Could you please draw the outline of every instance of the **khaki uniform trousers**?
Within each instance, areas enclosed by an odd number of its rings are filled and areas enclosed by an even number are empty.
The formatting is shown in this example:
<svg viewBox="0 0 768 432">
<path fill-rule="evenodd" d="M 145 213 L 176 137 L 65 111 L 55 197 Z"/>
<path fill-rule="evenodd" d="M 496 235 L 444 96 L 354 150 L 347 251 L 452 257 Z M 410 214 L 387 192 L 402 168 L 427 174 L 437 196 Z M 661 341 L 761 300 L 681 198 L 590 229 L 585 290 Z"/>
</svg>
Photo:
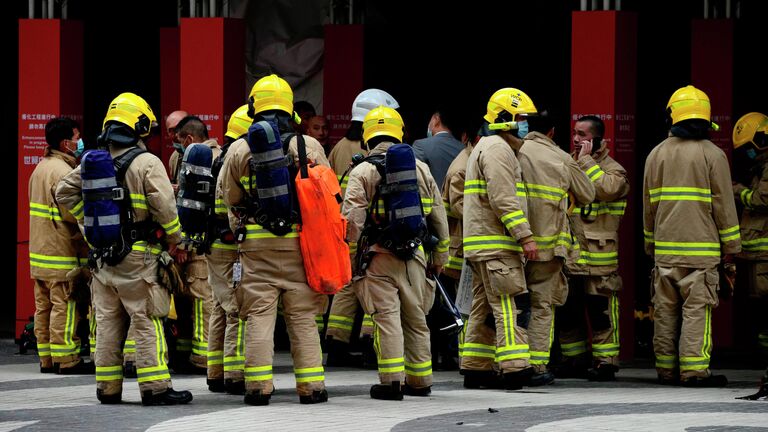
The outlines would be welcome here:
<svg viewBox="0 0 768 432">
<path fill-rule="evenodd" d="M 554 335 L 554 310 L 556 306 L 560 306 L 564 304 L 568 294 L 568 286 L 566 278 L 562 271 L 563 267 L 563 260 L 557 257 L 552 260 L 546 261 L 528 261 L 525 266 L 525 279 L 531 298 L 531 321 L 528 328 L 528 342 L 530 346 L 530 364 L 535 368 L 536 372 L 543 372 L 547 371 L 550 358 L 550 352 Z"/>
<path fill-rule="evenodd" d="M 80 348 L 80 341 L 76 333 L 78 315 L 75 301 L 70 298 L 72 290 L 72 283 L 68 281 L 47 281 L 34 279 L 34 288 L 35 303 L 34 328 L 41 367 L 52 368 L 54 363 L 58 363 L 62 369 L 76 365 L 80 360 L 79 352 Z"/>
<path fill-rule="evenodd" d="M 171 381 L 167 366 L 167 349 L 164 335 L 162 318 L 168 314 L 170 303 L 170 294 L 157 283 L 157 257 L 149 252 L 132 251 L 116 266 L 105 266 L 93 273 L 92 287 L 97 326 L 96 376 L 97 386 L 105 395 L 118 394 L 122 392 L 123 368 L 123 342 L 126 338 L 128 318 L 135 326 L 136 352 L 136 363 L 139 388 L 142 395 L 148 392 L 155 394 L 160 393 L 171 387 Z"/>
<path fill-rule="evenodd" d="M 208 268 L 205 256 L 191 251 L 189 261 L 182 265 L 182 277 L 187 285 L 188 295 L 174 297 L 178 320 L 179 336 L 177 340 L 177 351 L 182 359 L 186 357 L 186 353 L 190 352 L 189 359 L 190 363 L 196 367 L 201 368 L 207 368 L 208 330 L 210 318 L 214 305 L 213 294 L 208 281 Z"/>
<path fill-rule="evenodd" d="M 247 392 L 260 391 L 265 395 L 274 391 L 272 366 L 274 351 L 274 333 L 278 302 L 282 301 L 284 316 L 291 347 L 297 391 L 300 396 L 312 395 L 312 391 L 325 389 L 320 341 L 315 318 L 325 310 L 327 305 L 327 296 L 315 292 L 308 286 L 300 250 L 261 250 L 241 252 L 242 280 L 235 292 L 239 307 L 240 318 L 246 321 L 245 340 L 245 363 L 244 374 Z"/>
<path fill-rule="evenodd" d="M 589 327 L 592 331 L 591 346 L 593 362 L 601 364 L 619 365 L 618 357 L 620 345 L 619 334 L 619 301 L 618 294 L 622 283 L 621 278 L 616 272 L 603 276 L 584 276 L 580 275 L 570 276 L 568 280 L 569 291 L 566 303 L 558 309 L 556 315 L 560 329 L 559 340 L 563 357 L 577 357 L 586 355 L 587 351 L 588 328 L 585 316 L 585 310 L 589 321 Z"/>
<path fill-rule="evenodd" d="M 129 324 L 128 329 L 127 336 L 123 346 L 123 358 L 124 364 L 128 362 L 135 362 L 136 354 L 136 332 L 135 327 L 132 321 Z"/>
<path fill-rule="evenodd" d="M 432 386 L 432 365 L 430 347 L 430 333 L 425 317 L 433 305 L 435 292 L 434 285 L 427 283 L 425 266 L 422 254 L 408 261 L 404 261 L 388 253 L 378 253 L 373 256 L 365 277 L 360 283 L 356 283 L 355 287 L 364 309 L 372 317 L 374 324 L 374 348 L 376 352 L 380 382 L 385 385 L 395 381 L 407 384 L 415 388 Z"/>
<path fill-rule="evenodd" d="M 461 360 L 461 370 L 490 371 L 494 369 L 497 362 L 503 373 L 516 372 L 529 367 L 529 349 L 527 331 L 530 318 L 530 299 L 526 286 L 522 268 L 518 259 L 510 258 L 504 258 L 481 261 L 466 260 L 473 272 L 473 297 L 470 315 L 462 332 L 459 348 Z"/>
<path fill-rule="evenodd" d="M 675 369 L 679 367 L 679 374 L 681 379 L 710 376 L 709 368 L 712 345 L 712 311 L 718 304 L 718 294 L 719 275 L 716 268 L 703 269 L 699 268 L 667 267 L 656 266 L 653 273 L 654 336 L 653 341 L 656 358 L 656 370 L 663 379 L 675 379 Z"/>
<path fill-rule="evenodd" d="M 354 323 L 355 317 L 359 308 L 359 302 L 353 286 L 356 283 L 353 281 L 342 288 L 338 293 L 333 296 L 328 320 L 326 336 L 342 342 L 349 343 L 351 339 L 351 335 Z M 360 336 L 371 336 L 373 333 L 373 321 L 370 315 L 366 313 L 363 318 L 362 325 L 360 331 Z"/>
<path fill-rule="evenodd" d="M 207 375 L 209 379 L 230 379 L 234 381 L 242 381 L 245 361 L 245 352 L 244 340 L 245 322 L 239 319 L 237 304 L 234 293 L 233 266 L 238 259 L 237 245 L 219 245 L 233 247 L 229 249 L 217 248 L 215 243 L 211 253 L 207 255 L 208 275 L 208 281 L 213 293 L 214 305 L 211 315 L 209 326 L 208 340 Z"/>
</svg>

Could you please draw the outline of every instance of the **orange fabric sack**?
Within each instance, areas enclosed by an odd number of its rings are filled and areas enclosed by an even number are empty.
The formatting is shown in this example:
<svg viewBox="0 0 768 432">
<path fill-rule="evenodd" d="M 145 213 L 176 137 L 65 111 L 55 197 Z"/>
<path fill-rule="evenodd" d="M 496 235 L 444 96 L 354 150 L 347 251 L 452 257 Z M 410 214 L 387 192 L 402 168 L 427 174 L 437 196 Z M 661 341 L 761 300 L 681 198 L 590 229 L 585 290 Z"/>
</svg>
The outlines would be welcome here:
<svg viewBox="0 0 768 432">
<path fill-rule="evenodd" d="M 306 149 L 303 137 L 299 134 L 299 141 L 298 145 L 300 165 L 295 184 L 301 215 L 301 224 L 299 238 L 306 276 L 310 287 L 315 291 L 322 294 L 335 294 L 351 280 L 351 264 L 348 245 L 345 241 L 347 221 L 340 213 L 340 200 L 341 192 L 335 172 L 330 168 L 322 165 L 308 166 L 306 159 Z"/>
</svg>

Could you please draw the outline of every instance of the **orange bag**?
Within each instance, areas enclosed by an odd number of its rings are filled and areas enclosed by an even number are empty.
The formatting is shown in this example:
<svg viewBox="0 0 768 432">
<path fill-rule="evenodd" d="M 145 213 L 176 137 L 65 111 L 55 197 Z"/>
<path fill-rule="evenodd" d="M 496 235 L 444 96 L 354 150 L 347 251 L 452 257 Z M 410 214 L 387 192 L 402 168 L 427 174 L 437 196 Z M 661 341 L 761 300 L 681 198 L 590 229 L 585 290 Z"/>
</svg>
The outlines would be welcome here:
<svg viewBox="0 0 768 432">
<path fill-rule="evenodd" d="M 351 264 L 348 245 L 345 241 L 347 221 L 340 213 L 341 192 L 336 175 L 331 168 L 324 166 L 308 166 L 306 158 L 306 149 L 303 136 L 298 134 L 298 145 L 300 168 L 295 184 L 301 215 L 301 224 L 299 238 L 306 276 L 310 287 L 315 291 L 322 294 L 335 294 L 351 280 Z"/>
</svg>

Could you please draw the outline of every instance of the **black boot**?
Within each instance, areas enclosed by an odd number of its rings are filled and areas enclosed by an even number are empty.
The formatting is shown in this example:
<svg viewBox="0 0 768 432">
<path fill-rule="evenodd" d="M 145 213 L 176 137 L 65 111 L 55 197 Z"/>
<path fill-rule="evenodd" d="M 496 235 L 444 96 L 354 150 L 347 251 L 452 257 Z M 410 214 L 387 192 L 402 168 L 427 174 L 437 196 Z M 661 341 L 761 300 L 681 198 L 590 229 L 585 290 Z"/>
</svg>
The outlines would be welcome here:
<svg viewBox="0 0 768 432">
<path fill-rule="evenodd" d="M 431 386 L 424 387 L 418 388 L 413 387 L 406 383 L 403 387 L 402 391 L 404 395 L 421 397 L 425 397 L 431 395 Z"/>
<path fill-rule="evenodd" d="M 737 399 L 743 400 L 760 401 L 768 401 L 768 380 L 764 380 L 760 388 L 757 393 L 751 395 L 740 397 L 735 398 Z"/>
<path fill-rule="evenodd" d="M 97 398 L 101 404 L 117 404 L 121 403 L 121 393 L 107 395 L 103 393 L 103 390 L 97 388 Z"/>
<path fill-rule="evenodd" d="M 244 402 L 249 405 L 258 406 L 264 406 L 268 405 L 271 397 L 272 393 L 265 394 L 260 390 L 253 391 L 246 391 L 244 398 Z"/>
<path fill-rule="evenodd" d="M 589 359 L 582 355 L 583 356 L 569 357 L 565 357 L 565 360 L 560 364 L 553 368 L 553 372 L 556 378 L 567 379 L 573 378 L 578 379 L 583 379 L 588 378 Z"/>
<path fill-rule="evenodd" d="M 615 375 L 619 368 L 610 364 L 605 363 L 601 363 L 592 368 L 587 371 L 587 378 L 589 381 L 600 382 L 615 381 L 616 377 Z"/>
<path fill-rule="evenodd" d="M 207 383 L 209 391 L 217 393 L 222 393 L 226 391 L 225 382 L 223 378 L 219 378 L 221 379 L 207 379 Z"/>
<path fill-rule="evenodd" d="M 723 387 L 727 386 L 728 380 L 724 375 L 710 375 L 706 377 L 695 377 L 686 379 L 681 381 L 682 386 L 687 387 L 705 387 L 714 388 Z"/>
<path fill-rule="evenodd" d="M 508 372 L 503 374 L 503 382 L 505 390 L 520 390 L 525 385 L 529 385 L 529 382 L 534 373 L 534 369 L 532 367 L 528 367 L 522 370 L 513 372 Z"/>
<path fill-rule="evenodd" d="M 327 353 L 326 366 L 331 367 L 362 367 L 363 361 L 362 357 L 358 355 L 352 355 L 349 351 L 349 344 L 332 338 L 328 338 L 326 344 Z"/>
<path fill-rule="evenodd" d="M 40 366 L 40 372 L 44 374 L 53 373 L 57 373 L 58 371 L 58 364 L 54 363 L 53 366 L 49 367 L 46 367 Z"/>
<path fill-rule="evenodd" d="M 60 375 L 93 375 L 95 372 L 95 366 L 93 362 L 85 362 L 82 358 L 79 363 L 74 366 L 66 368 L 61 368 L 60 364 L 56 373 Z"/>
<path fill-rule="evenodd" d="M 126 361 L 124 365 L 123 366 L 123 372 L 124 378 L 137 378 L 137 369 L 134 362 L 132 361 Z"/>
<path fill-rule="evenodd" d="M 299 400 L 300 398 L 300 404 L 310 404 L 323 403 L 328 401 L 328 394 L 326 389 L 321 390 L 313 390 L 312 395 L 300 395 Z"/>
<path fill-rule="evenodd" d="M 462 370 L 461 372 L 464 377 L 464 387 L 468 389 L 504 389 L 504 381 L 503 381 L 497 372 L 491 370 L 487 371 L 467 370 Z"/>
<path fill-rule="evenodd" d="M 242 380 L 225 379 L 224 384 L 225 389 L 228 394 L 239 395 L 245 395 L 245 388 L 244 381 Z"/>
<path fill-rule="evenodd" d="M 153 394 L 151 390 L 144 391 L 142 395 L 142 405 L 146 406 L 165 405 L 170 405 L 185 404 L 192 401 L 193 397 L 190 391 L 176 391 L 171 388 L 166 389 L 163 393 Z"/>
<path fill-rule="evenodd" d="M 372 386 L 370 390 L 370 394 L 371 398 L 375 399 L 384 400 L 403 400 L 403 393 L 399 381 L 394 381 L 389 384 L 377 384 Z"/>
<path fill-rule="evenodd" d="M 548 371 L 542 372 L 536 372 L 531 375 L 530 376 L 527 383 L 525 385 L 530 387 L 534 387 L 546 385 L 553 384 L 555 380 L 555 375 Z"/>
</svg>

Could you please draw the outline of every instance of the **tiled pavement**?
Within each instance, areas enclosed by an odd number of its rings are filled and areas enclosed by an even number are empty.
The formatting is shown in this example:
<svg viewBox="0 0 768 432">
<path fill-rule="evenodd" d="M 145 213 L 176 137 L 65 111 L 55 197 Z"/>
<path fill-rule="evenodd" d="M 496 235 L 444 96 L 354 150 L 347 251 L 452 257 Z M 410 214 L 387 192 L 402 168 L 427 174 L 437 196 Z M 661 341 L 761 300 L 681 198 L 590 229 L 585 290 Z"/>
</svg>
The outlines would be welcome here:
<svg viewBox="0 0 768 432">
<path fill-rule="evenodd" d="M 99 431 L 103 430 L 198 431 L 320 431 L 481 431 L 491 430 L 564 431 L 719 431 L 732 430 L 768 432 L 768 402 L 737 401 L 733 397 L 753 392 L 760 371 L 718 371 L 727 375 L 732 383 L 726 389 L 690 389 L 659 386 L 653 383 L 654 371 L 650 369 L 624 369 L 619 373 L 620 380 L 612 383 L 590 383 L 578 380 L 560 380 L 552 386 L 512 392 L 464 390 L 457 372 L 436 372 L 432 396 L 427 398 L 406 397 L 402 402 L 375 401 L 368 397 L 369 386 L 377 379 L 375 371 L 332 368 L 326 370 L 330 399 L 328 403 L 312 406 L 300 405 L 293 389 L 294 381 L 288 353 L 277 352 L 275 366 L 276 392 L 269 407 L 244 406 L 241 397 L 208 393 L 204 377 L 177 375 L 173 378 L 174 388 L 191 390 L 196 398 L 187 406 L 142 408 L 135 379 L 126 381 L 123 394 L 124 405 L 100 406 L 95 397 L 94 377 L 66 377 L 39 374 L 34 355 L 14 356 L 4 349 L 0 352 L 0 432 L 16 430 Z"/>
</svg>

